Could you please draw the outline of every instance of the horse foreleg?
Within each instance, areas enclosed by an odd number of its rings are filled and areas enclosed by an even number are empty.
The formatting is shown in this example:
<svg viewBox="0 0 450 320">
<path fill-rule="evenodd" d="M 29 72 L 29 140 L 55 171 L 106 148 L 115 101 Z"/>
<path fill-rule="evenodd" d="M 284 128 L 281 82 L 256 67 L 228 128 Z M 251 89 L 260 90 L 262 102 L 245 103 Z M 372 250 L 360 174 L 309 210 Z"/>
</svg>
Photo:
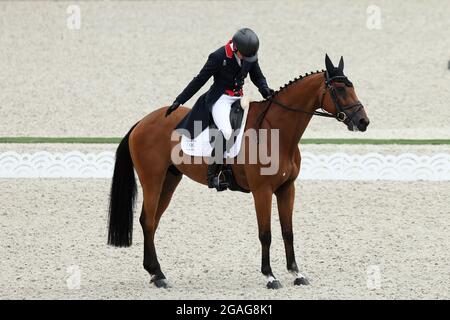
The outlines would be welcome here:
<svg viewBox="0 0 450 320">
<path fill-rule="evenodd" d="M 292 224 L 293 208 L 295 196 L 295 186 L 293 180 L 283 185 L 276 191 L 277 203 L 278 208 L 283 240 L 284 240 L 285 249 L 287 264 L 287 270 L 295 276 L 294 285 L 305 285 L 309 284 L 307 279 L 299 272 L 295 257 L 293 241 L 293 229 Z"/>
<path fill-rule="evenodd" d="M 259 236 L 262 248 L 262 254 L 261 271 L 267 280 L 267 288 L 273 289 L 277 289 L 281 287 L 281 283 L 277 280 L 273 274 L 270 264 L 270 256 L 271 234 L 271 214 L 272 192 L 269 188 L 265 189 L 253 191 L 253 195 L 254 199 L 256 212 L 257 216 Z"/>
</svg>

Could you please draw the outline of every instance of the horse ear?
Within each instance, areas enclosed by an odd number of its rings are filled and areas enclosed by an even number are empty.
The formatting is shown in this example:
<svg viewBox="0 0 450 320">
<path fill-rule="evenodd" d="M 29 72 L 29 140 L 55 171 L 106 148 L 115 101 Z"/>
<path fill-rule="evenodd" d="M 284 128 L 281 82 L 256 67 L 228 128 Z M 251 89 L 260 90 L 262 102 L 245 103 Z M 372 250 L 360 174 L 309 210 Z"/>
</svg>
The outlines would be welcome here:
<svg viewBox="0 0 450 320">
<path fill-rule="evenodd" d="M 341 56 L 338 67 L 339 70 L 343 72 L 344 67 L 344 63 L 343 56 Z"/>
<path fill-rule="evenodd" d="M 327 54 L 326 53 L 325 60 L 325 64 L 327 71 L 331 71 L 335 68 L 332 62 Z"/>
</svg>

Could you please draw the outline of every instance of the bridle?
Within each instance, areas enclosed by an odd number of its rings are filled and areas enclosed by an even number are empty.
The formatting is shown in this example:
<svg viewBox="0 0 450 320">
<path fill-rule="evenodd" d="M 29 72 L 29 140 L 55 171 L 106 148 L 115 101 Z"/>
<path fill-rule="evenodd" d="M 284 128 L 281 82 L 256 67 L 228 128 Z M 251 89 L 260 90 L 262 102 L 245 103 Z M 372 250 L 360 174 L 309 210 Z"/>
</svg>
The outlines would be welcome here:
<svg viewBox="0 0 450 320">
<path fill-rule="evenodd" d="M 318 111 L 316 110 L 312 112 L 304 110 L 300 108 L 288 106 L 274 99 L 272 96 L 266 99 L 269 103 L 262 113 L 258 116 L 257 120 L 258 128 L 260 128 L 261 123 L 265 116 L 268 110 L 272 103 L 284 109 L 295 112 L 300 112 L 314 116 L 319 116 L 323 117 L 334 118 L 340 122 L 342 122 L 347 125 L 350 123 L 357 112 L 359 112 L 363 107 L 359 100 L 354 104 L 343 106 L 340 104 L 336 94 L 336 89 L 332 84 L 334 81 L 347 83 L 351 83 L 346 76 L 339 76 L 329 77 L 327 70 L 325 73 L 325 87 L 319 103 L 320 108 L 324 110 L 323 106 L 323 102 L 325 95 L 327 91 L 329 92 L 334 104 L 337 111 L 335 115 L 331 113 L 324 111 Z M 349 116 L 345 111 L 353 109 Z"/>
<path fill-rule="evenodd" d="M 335 117 L 338 121 L 343 122 L 347 125 L 351 122 L 353 118 L 360 110 L 364 108 L 359 99 L 356 103 L 344 106 L 340 104 L 336 94 L 336 88 L 332 85 L 333 81 L 344 82 L 347 86 L 348 82 L 352 87 L 351 83 L 346 76 L 335 76 L 330 78 L 328 72 L 325 72 L 325 80 L 326 88 L 323 93 L 320 103 L 321 108 L 323 109 L 323 99 L 325 95 L 327 90 L 329 92 L 334 104 L 337 111 Z M 353 110 L 348 116 L 346 112 L 344 112 L 348 110 Z"/>
</svg>

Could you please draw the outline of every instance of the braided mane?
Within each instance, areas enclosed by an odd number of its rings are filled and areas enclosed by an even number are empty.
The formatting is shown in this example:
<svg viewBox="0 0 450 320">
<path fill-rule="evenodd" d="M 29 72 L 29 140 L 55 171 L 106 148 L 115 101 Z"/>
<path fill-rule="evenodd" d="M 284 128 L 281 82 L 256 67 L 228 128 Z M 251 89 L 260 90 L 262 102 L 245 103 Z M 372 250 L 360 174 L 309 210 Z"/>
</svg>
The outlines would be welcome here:
<svg viewBox="0 0 450 320">
<path fill-rule="evenodd" d="M 297 83 L 297 82 L 302 80 L 312 75 L 327 71 L 322 69 L 321 71 L 318 70 L 314 71 L 316 72 L 312 71 L 309 73 L 305 73 L 305 75 L 300 75 L 287 83 L 286 83 L 282 86 L 280 86 L 279 90 L 275 91 L 273 94 L 273 96 L 275 96 L 286 89 L 293 84 Z M 261 102 L 266 100 L 262 100 L 258 102 Z"/>
<path fill-rule="evenodd" d="M 275 90 L 274 95 L 280 94 L 279 93 L 287 88 L 291 85 L 295 83 L 312 75 L 317 74 L 323 72 L 325 72 L 325 70 L 320 70 L 322 71 L 316 70 L 316 72 L 311 71 L 310 73 L 306 73 L 304 76 L 300 75 L 299 77 L 294 78 L 294 80 L 290 80 L 289 82 L 284 84 L 283 86 L 279 88 L 280 89 L 276 91 Z"/>
<path fill-rule="evenodd" d="M 320 73 L 325 72 L 325 70 L 316 70 L 316 72 L 313 72 L 307 73 L 303 76 L 301 75 L 291 80 L 287 83 L 284 84 L 284 86 L 280 87 L 279 90 L 275 91 L 272 96 L 274 97 L 284 90 L 286 89 L 293 84 L 312 75 Z M 259 129 L 263 120 L 264 119 L 267 112 L 272 103 L 273 102 L 269 102 L 269 103 L 264 109 L 258 116 L 255 123 L 256 128 Z M 265 100 L 257 101 L 260 102 L 269 101 L 264 99 Z M 258 138 L 258 144 L 259 142 L 259 136 Z"/>
</svg>

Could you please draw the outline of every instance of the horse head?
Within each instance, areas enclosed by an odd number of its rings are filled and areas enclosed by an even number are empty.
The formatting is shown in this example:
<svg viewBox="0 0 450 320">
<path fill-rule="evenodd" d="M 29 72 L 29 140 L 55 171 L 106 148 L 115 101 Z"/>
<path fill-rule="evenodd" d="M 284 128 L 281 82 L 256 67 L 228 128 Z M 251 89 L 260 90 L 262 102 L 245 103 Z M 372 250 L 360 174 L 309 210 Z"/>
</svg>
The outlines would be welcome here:
<svg viewBox="0 0 450 320">
<path fill-rule="evenodd" d="M 326 88 L 323 92 L 321 100 L 321 107 L 328 112 L 336 116 L 337 119 L 345 124 L 350 131 L 366 131 L 370 121 L 369 120 L 363 106 L 357 96 L 353 84 L 344 74 L 344 60 L 342 55 L 337 68 L 334 65 L 326 53 L 325 60 L 326 69 L 325 74 L 325 80 Z"/>
</svg>

